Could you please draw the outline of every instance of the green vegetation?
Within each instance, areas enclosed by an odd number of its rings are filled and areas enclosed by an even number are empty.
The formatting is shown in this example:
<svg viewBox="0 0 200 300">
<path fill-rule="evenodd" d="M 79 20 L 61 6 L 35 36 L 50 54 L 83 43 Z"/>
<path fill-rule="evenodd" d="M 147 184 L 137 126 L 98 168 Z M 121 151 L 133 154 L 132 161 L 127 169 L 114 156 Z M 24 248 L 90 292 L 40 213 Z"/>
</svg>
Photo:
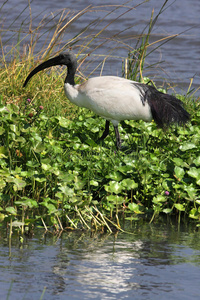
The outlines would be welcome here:
<svg viewBox="0 0 200 300">
<path fill-rule="evenodd" d="M 41 59 L 73 45 L 77 46 L 79 55 L 87 52 L 89 46 L 104 30 L 106 26 L 95 36 L 80 37 L 87 31 L 87 27 L 65 46 L 58 49 L 64 30 L 70 23 L 63 11 L 50 43 L 44 47 L 40 53 L 34 54 L 34 50 L 38 39 L 37 30 L 30 30 L 30 44 L 28 51 L 20 55 L 20 47 L 23 42 L 24 37 L 12 48 L 12 52 L 5 54 L 2 47 L 3 58 L 1 62 L 0 75 L 2 84 L 0 88 L 0 166 L 0 219 L 9 222 L 11 227 L 10 236 L 13 226 L 20 227 L 22 232 L 33 225 L 43 226 L 47 229 L 54 226 L 56 230 L 66 228 L 106 228 L 111 231 L 115 228 L 120 229 L 120 217 L 137 222 L 141 217 L 152 222 L 160 213 L 177 216 L 179 221 L 184 218 L 190 218 L 199 224 L 200 218 L 200 198 L 199 194 L 200 178 L 200 120 L 199 101 L 190 95 L 190 87 L 187 96 L 178 96 L 185 104 L 187 109 L 192 115 L 191 121 L 184 127 L 173 127 L 164 132 L 153 123 L 126 121 L 121 124 L 120 133 L 124 142 L 122 150 L 117 152 L 115 147 L 114 132 L 101 144 L 96 143 L 103 129 L 105 121 L 87 110 L 75 107 L 66 99 L 63 89 L 63 74 L 66 69 L 53 69 L 50 73 L 44 72 L 32 79 L 26 90 L 22 88 L 23 82 L 32 67 Z M 153 19 L 153 14 L 145 35 L 144 31 L 137 40 L 137 46 L 135 50 L 129 52 L 129 62 L 137 55 L 137 61 L 133 64 L 129 64 L 127 77 L 143 80 L 144 64 L 152 28 L 158 16 Z M 71 22 L 78 19 L 83 12 L 71 17 Z M 78 83 L 83 76 L 79 75 L 76 79 Z M 84 65 L 84 59 L 78 62 Z"/>
</svg>

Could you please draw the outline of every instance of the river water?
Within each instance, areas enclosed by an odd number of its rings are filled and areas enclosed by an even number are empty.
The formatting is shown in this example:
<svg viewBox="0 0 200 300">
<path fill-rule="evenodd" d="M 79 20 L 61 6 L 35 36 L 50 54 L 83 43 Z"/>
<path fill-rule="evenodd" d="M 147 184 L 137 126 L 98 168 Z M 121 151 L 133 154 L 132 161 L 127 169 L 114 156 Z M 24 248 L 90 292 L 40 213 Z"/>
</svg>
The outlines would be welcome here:
<svg viewBox="0 0 200 300">
<path fill-rule="evenodd" d="M 59 237 L 48 235 L 44 235 L 44 231 L 38 231 L 32 239 L 25 240 L 23 246 L 19 242 L 19 238 L 13 236 L 11 246 L 9 249 L 7 237 L 1 231 L 0 260 L 0 299 L 29 300 L 43 299 L 48 300 L 81 299 L 150 299 L 159 300 L 164 299 L 183 300 L 200 299 L 199 283 L 200 265 L 200 245 L 199 232 L 192 225 L 179 227 L 175 224 L 168 224 L 162 221 L 162 224 L 156 224 L 134 225 L 128 229 L 131 234 L 120 233 L 116 235 L 104 235 L 96 234 L 92 235 L 88 232 L 65 232 Z"/>
<path fill-rule="evenodd" d="M 95 69 L 92 76 L 101 74 L 106 75 L 122 75 L 122 59 L 127 57 L 127 51 L 135 48 L 138 35 L 142 32 L 144 28 L 150 19 L 153 8 L 155 17 L 164 2 L 164 1 L 151 0 L 138 6 L 137 5 L 143 1 L 124 1 L 118 0 L 112 1 L 88 0 L 80 1 L 75 0 L 63 1 L 59 0 L 55 1 L 47 0 L 32 0 L 29 9 L 28 1 L 18 0 L 16 5 L 16 0 L 6 0 L 0 10 L 1 36 L 5 51 L 22 38 L 21 47 L 30 43 L 30 37 L 26 36 L 29 31 L 31 18 L 32 22 L 32 31 L 41 25 L 40 29 L 37 33 L 38 42 L 35 47 L 36 54 L 41 50 L 46 40 L 51 39 L 53 33 L 49 34 L 57 24 L 61 15 L 60 11 L 64 9 L 67 16 L 65 23 L 69 21 L 72 15 L 90 6 L 83 15 L 69 26 L 67 26 L 62 39 L 62 45 L 69 45 L 69 40 L 79 33 L 92 22 L 94 22 L 86 31 L 74 45 L 70 44 L 75 52 L 80 51 L 80 45 L 86 44 L 85 38 L 91 37 L 98 33 L 102 28 L 107 27 L 91 44 L 87 45 L 82 53 L 86 54 L 92 52 L 91 58 L 90 56 L 81 67 L 85 75 L 89 75 L 91 71 Z M 152 33 L 150 42 L 175 34 L 182 33 L 175 38 L 164 44 L 149 55 L 146 60 L 144 75 L 150 76 L 156 83 L 161 84 L 166 81 L 172 86 L 176 86 L 175 90 L 184 94 L 187 91 L 191 78 L 194 78 L 193 85 L 195 89 L 199 87 L 200 71 L 199 73 L 200 53 L 200 24 L 199 20 L 200 10 L 200 4 L 199 0 L 169 0 L 166 6 L 167 8 L 158 19 Z M 148 48 L 148 53 L 157 47 L 158 44 Z M 97 65 L 106 57 L 105 64 Z M 149 68 L 152 64 L 156 64 L 156 66 Z M 90 58 L 94 59 L 90 64 Z M 118 6 L 127 3 L 122 7 Z M 196 95 L 200 95 L 199 90 Z"/>
</svg>

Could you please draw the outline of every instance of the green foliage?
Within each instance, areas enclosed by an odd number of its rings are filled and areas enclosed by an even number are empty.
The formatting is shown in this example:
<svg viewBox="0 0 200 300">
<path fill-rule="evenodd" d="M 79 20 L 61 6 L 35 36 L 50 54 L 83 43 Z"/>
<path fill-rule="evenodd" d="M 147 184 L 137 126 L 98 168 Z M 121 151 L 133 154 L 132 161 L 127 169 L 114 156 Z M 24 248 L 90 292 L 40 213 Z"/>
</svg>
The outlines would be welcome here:
<svg viewBox="0 0 200 300">
<path fill-rule="evenodd" d="M 200 135 L 198 102 L 194 110 L 195 102 L 188 102 L 189 110 L 193 109 L 193 119 L 184 127 L 174 127 L 165 132 L 158 128 L 152 123 L 124 121 L 120 129 L 124 141 L 122 151 L 115 151 L 114 132 L 101 144 L 96 143 L 105 122 L 84 109 L 79 109 L 79 113 L 73 121 L 61 116 L 48 117 L 42 107 L 37 107 L 29 100 L 24 100 L 25 104 L 20 106 L 12 104 L 0 105 L 0 133 L 1 137 L 0 152 L 0 202 L 2 219 L 12 218 L 13 224 L 19 224 L 20 219 L 25 224 L 40 223 L 42 219 L 49 226 L 58 226 L 60 219 L 63 225 L 69 226 L 73 223 L 76 227 L 80 225 L 80 214 L 87 222 L 92 220 L 87 210 L 94 211 L 95 206 L 104 216 L 123 215 L 129 219 L 141 215 L 154 217 L 160 213 L 173 215 L 178 213 L 198 221 L 200 220 L 200 199 L 199 195 L 200 177 Z"/>
</svg>

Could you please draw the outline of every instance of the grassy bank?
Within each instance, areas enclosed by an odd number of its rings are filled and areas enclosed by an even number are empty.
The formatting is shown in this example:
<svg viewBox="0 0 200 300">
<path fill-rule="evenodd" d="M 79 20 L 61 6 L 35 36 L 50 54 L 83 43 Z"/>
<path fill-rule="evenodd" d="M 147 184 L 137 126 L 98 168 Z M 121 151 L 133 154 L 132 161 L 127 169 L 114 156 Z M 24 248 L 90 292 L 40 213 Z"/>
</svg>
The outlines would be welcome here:
<svg viewBox="0 0 200 300">
<path fill-rule="evenodd" d="M 200 175 L 200 140 L 199 101 L 193 97 L 178 95 L 192 116 L 191 121 L 184 127 L 173 127 L 165 132 L 157 128 L 154 122 L 150 123 L 127 121 L 121 123 L 120 131 L 123 141 L 122 150 L 117 152 L 115 145 L 114 131 L 105 140 L 102 144 L 96 143 L 103 130 L 105 121 L 88 111 L 71 105 L 64 95 L 63 86 L 63 77 L 64 69 L 54 69 L 49 73 L 44 72 L 32 79 L 26 90 L 22 89 L 23 82 L 32 66 L 36 64 L 38 60 L 57 52 L 58 39 L 52 39 L 50 44 L 44 48 L 42 54 L 34 55 L 35 43 L 31 32 L 32 43 L 28 53 L 19 54 L 14 46 L 11 60 L 7 59 L 9 54 L 3 56 L 0 73 L 0 77 L 3 84 L 0 89 L 0 133 L 1 137 L 0 152 L 0 218 L 12 226 L 20 227 L 22 231 L 34 225 L 57 229 L 70 228 L 106 228 L 111 231 L 115 228 L 120 229 L 119 219 L 124 218 L 136 222 L 142 219 L 153 221 L 159 214 L 176 215 L 178 220 L 191 219 L 199 224 L 200 216 L 200 199 L 199 195 Z M 134 64 L 129 64 L 127 76 L 136 79 L 143 80 L 144 63 L 148 48 L 151 31 L 157 19 L 152 16 L 148 27 L 147 34 L 142 33 L 137 43 L 135 52 L 129 52 L 129 61 L 133 62 L 133 55 L 138 54 Z M 86 44 L 82 44 L 81 52 L 87 53 Z M 83 77 L 80 72 L 76 79 L 78 83 Z M 84 65 L 83 57 L 79 61 L 79 67 Z M 90 43 L 94 40 L 93 36 Z"/>
</svg>

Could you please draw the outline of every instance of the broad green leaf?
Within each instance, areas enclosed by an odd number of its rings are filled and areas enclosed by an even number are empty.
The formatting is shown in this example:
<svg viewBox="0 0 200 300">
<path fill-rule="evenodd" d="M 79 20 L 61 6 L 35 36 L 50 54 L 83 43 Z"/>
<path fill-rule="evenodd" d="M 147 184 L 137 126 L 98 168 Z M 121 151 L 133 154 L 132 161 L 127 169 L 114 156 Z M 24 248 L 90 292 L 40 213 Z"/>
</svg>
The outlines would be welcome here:
<svg viewBox="0 0 200 300">
<path fill-rule="evenodd" d="M 181 180 L 184 176 L 185 172 L 183 168 L 176 166 L 174 169 L 175 174 L 177 178 Z"/>
<path fill-rule="evenodd" d="M 108 195 L 106 199 L 110 202 L 115 202 L 113 203 L 117 204 L 115 203 L 120 204 L 124 202 L 124 197 L 116 195 Z"/>
<path fill-rule="evenodd" d="M 43 170 L 47 171 L 52 170 L 52 166 L 49 164 L 45 164 L 43 162 L 41 166 Z"/>
<path fill-rule="evenodd" d="M 51 214 L 57 212 L 57 208 L 51 203 L 49 203 L 45 201 L 41 203 L 40 204 L 40 205 L 45 206 L 48 210 L 49 214 Z"/>
<path fill-rule="evenodd" d="M 121 182 L 124 187 L 128 189 L 135 189 L 139 186 L 138 185 L 135 181 L 128 178 L 123 180 L 121 181 L 123 182 Z"/>
<path fill-rule="evenodd" d="M 172 212 L 172 209 L 168 208 L 164 209 L 163 208 L 162 212 L 168 214 Z"/>
<path fill-rule="evenodd" d="M 185 208 L 183 204 L 181 204 L 177 203 L 179 204 L 174 204 L 175 208 L 180 211 L 185 211 Z"/>
<path fill-rule="evenodd" d="M 15 191 L 20 190 L 26 186 L 26 182 L 20 178 L 16 178 L 12 181 L 14 182 L 14 186 L 13 187 Z"/>
<path fill-rule="evenodd" d="M 173 160 L 177 166 L 183 166 L 184 163 L 182 159 L 178 158 L 174 158 Z"/>
<path fill-rule="evenodd" d="M 200 168 L 192 167 L 191 166 L 190 170 L 187 171 L 188 175 L 189 175 L 194 178 L 199 179 L 200 179 Z"/>
<path fill-rule="evenodd" d="M 112 171 L 114 172 L 110 172 L 107 176 L 106 174 L 106 178 L 112 179 L 114 181 L 118 181 L 122 180 L 123 176 L 120 172 L 116 171 Z"/>
<path fill-rule="evenodd" d="M 71 188 L 66 185 L 64 186 L 60 186 L 59 189 L 65 196 L 72 197 L 74 194 L 74 189 Z M 60 198 L 59 196 L 61 195 L 57 193 L 55 194 Z"/>
<path fill-rule="evenodd" d="M 156 204 L 159 203 L 165 202 L 166 201 L 166 197 L 162 195 L 157 195 L 155 198 L 154 196 L 152 202 Z"/>
<path fill-rule="evenodd" d="M 45 182 L 46 180 L 46 176 L 45 178 L 42 174 L 41 176 L 35 175 L 34 177 L 36 181 L 42 183 L 40 182 Z"/>
<path fill-rule="evenodd" d="M 193 143 L 189 142 L 185 142 L 178 148 L 182 151 L 185 151 L 196 148 L 196 145 Z"/>
<path fill-rule="evenodd" d="M 196 166 L 200 166 L 200 156 L 197 157 L 197 158 L 193 160 L 193 161 Z"/>
<path fill-rule="evenodd" d="M 94 180 L 90 180 L 90 185 L 97 186 L 100 184 L 98 182 Z"/>
<path fill-rule="evenodd" d="M 10 127 L 10 128 L 14 133 L 19 134 L 18 128 L 15 124 L 11 124 Z"/>
<path fill-rule="evenodd" d="M 129 203 L 128 206 L 129 209 L 135 213 L 141 213 L 139 214 L 143 213 L 140 209 L 140 205 L 139 205 L 135 203 Z"/>
<path fill-rule="evenodd" d="M 196 198 L 196 193 L 198 192 L 197 189 L 195 189 L 193 185 L 189 185 L 191 186 L 185 186 L 184 189 L 188 194 L 189 198 L 193 200 Z"/>
<path fill-rule="evenodd" d="M 10 206 L 11 207 L 7 207 L 5 210 L 9 213 L 13 215 L 16 215 L 17 213 L 16 209 L 15 208 Z"/>
<path fill-rule="evenodd" d="M 13 202 L 16 204 L 14 205 L 19 205 L 31 208 L 36 207 L 38 207 L 38 204 L 36 200 L 30 199 L 26 197 L 23 197 L 21 201 L 17 201 Z"/>
<path fill-rule="evenodd" d="M 71 121 L 70 120 L 63 117 L 59 117 L 59 125 L 63 127 L 64 128 L 68 128 L 71 123 Z"/>
<path fill-rule="evenodd" d="M 197 209 L 195 208 L 191 209 L 191 210 L 189 214 L 189 217 L 193 219 L 199 219 L 200 214 L 199 213 Z"/>
<path fill-rule="evenodd" d="M 123 187 L 121 183 L 115 181 L 111 181 L 110 183 L 109 181 L 109 185 L 106 185 L 105 188 L 106 191 L 112 193 L 118 194 L 122 191 Z"/>
</svg>

